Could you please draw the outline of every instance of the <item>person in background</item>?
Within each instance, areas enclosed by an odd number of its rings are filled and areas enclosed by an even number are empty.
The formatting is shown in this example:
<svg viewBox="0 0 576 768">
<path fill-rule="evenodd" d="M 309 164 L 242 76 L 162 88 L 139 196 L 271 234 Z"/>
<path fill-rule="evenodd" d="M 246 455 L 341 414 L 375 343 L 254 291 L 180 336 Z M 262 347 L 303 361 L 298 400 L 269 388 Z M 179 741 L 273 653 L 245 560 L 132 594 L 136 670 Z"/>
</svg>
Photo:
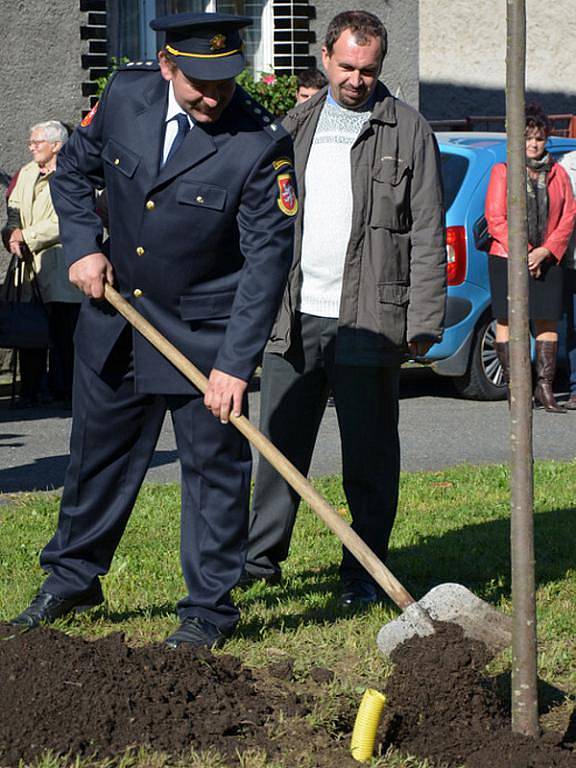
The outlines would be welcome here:
<svg viewBox="0 0 576 768">
<path fill-rule="evenodd" d="M 59 223 L 51 198 L 49 183 L 55 171 L 57 155 L 68 138 L 68 132 L 62 123 L 52 120 L 34 125 L 30 130 L 29 146 L 33 160 L 20 170 L 8 199 L 8 220 L 3 232 L 3 240 L 10 253 L 22 258 L 29 252 L 33 263 L 24 267 L 25 276 L 29 280 L 35 270 L 41 295 L 48 311 L 52 344 L 47 371 L 48 349 L 19 350 L 21 385 L 18 404 L 24 408 L 42 401 L 58 400 L 69 404 L 71 399 L 74 355 L 73 338 L 82 296 L 78 288 L 69 282 L 68 269 L 59 235 Z"/>
<path fill-rule="evenodd" d="M 536 105 L 528 105 L 526 109 L 526 171 L 527 193 L 529 296 L 529 317 L 534 326 L 536 341 L 536 365 L 537 381 L 533 399 L 551 413 L 565 413 L 565 408 L 557 403 L 553 390 L 558 344 L 557 323 L 563 312 L 563 270 L 560 265 L 572 233 L 576 208 L 568 175 L 546 150 L 546 143 L 551 130 L 547 115 Z M 493 315 L 496 320 L 496 350 L 503 369 L 505 382 L 509 382 L 508 280 L 507 269 L 508 241 L 507 206 L 507 165 L 499 162 L 492 169 L 485 205 L 485 216 L 492 241 L 489 251 L 489 271 Z"/>
<path fill-rule="evenodd" d="M 345 11 L 329 23 L 321 57 L 330 85 L 290 111 L 283 122 L 294 141 L 297 184 L 303 201 L 296 222 L 295 249 L 289 283 L 264 357 L 261 378 L 261 430 L 306 475 L 330 389 L 333 393 L 342 445 L 343 483 L 355 531 L 384 562 L 397 509 L 400 463 L 398 420 L 400 366 L 406 353 L 419 358 L 442 336 L 446 293 L 446 259 L 443 206 L 438 147 L 432 130 L 418 112 L 394 97 L 378 79 L 387 50 L 387 31 L 375 15 L 362 11 Z M 246 566 L 241 583 L 263 579 L 271 583 L 281 578 L 281 562 L 286 559 L 300 498 L 267 461 L 260 459 L 255 481 Z M 364 607 L 380 598 L 375 582 L 346 549 L 340 565 L 341 603 L 345 608 Z"/>
<path fill-rule="evenodd" d="M 306 101 L 320 90 L 326 86 L 327 82 L 326 78 L 322 72 L 315 68 L 310 68 L 297 73 L 297 81 L 296 104 L 300 104 Z"/>
<path fill-rule="evenodd" d="M 576 228 L 575 228 L 561 264 L 564 268 L 564 302 L 567 318 L 566 342 L 569 373 L 569 398 L 563 406 L 568 410 L 576 410 Z M 558 163 L 567 171 L 571 182 L 573 193 L 576 199 L 576 150 L 565 154 Z"/>
</svg>

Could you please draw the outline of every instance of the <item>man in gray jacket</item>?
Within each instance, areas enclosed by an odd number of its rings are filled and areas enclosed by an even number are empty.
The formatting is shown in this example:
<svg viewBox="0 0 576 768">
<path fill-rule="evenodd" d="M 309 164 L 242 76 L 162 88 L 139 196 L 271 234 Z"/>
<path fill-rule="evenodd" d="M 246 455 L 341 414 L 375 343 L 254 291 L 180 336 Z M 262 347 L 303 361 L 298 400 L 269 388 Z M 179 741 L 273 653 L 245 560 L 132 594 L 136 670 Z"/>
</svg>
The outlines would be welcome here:
<svg viewBox="0 0 576 768">
<path fill-rule="evenodd" d="M 263 362 L 261 385 L 261 429 L 305 475 L 308 471 L 319 425 L 331 390 L 334 397 L 342 444 L 343 482 L 355 530 L 383 561 L 397 509 L 400 462 L 398 427 L 399 371 L 403 358 L 423 356 L 442 335 L 445 303 L 445 250 L 442 197 L 437 145 L 431 129 L 418 112 L 393 97 L 378 79 L 387 47 L 386 30 L 376 16 L 362 11 L 339 13 L 330 23 L 321 55 L 330 86 L 289 112 L 284 122 L 294 141 L 296 173 L 301 203 L 296 224 L 295 251 L 288 285 Z M 260 579 L 273 583 L 281 578 L 280 564 L 287 556 L 299 498 L 267 462 L 261 459 L 256 477 L 246 566 L 241 584 Z M 359 563 L 345 549 L 340 568 L 344 606 L 368 605 L 378 599 L 377 587 Z"/>
</svg>

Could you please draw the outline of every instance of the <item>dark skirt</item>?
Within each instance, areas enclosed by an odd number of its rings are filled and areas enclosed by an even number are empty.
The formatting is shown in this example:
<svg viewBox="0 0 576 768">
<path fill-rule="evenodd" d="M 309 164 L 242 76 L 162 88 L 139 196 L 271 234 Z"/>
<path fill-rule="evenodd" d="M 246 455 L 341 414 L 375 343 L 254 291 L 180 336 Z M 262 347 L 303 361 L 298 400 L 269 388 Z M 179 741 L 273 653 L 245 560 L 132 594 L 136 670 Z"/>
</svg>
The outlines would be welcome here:
<svg viewBox="0 0 576 768">
<path fill-rule="evenodd" d="M 529 275 L 529 319 L 533 321 L 538 320 L 559 321 L 563 312 L 563 269 L 558 263 L 547 263 L 542 275 L 538 280 Z M 502 321 L 508 321 L 508 278 L 507 274 L 508 258 L 489 254 L 489 272 L 493 318 Z"/>
</svg>

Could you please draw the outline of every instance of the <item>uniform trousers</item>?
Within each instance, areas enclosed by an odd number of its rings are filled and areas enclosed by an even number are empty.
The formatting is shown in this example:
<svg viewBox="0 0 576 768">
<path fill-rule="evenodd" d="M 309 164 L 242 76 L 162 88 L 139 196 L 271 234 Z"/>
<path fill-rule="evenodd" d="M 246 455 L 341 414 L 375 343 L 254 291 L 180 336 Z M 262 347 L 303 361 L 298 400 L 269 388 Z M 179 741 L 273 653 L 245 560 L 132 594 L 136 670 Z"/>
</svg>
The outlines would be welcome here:
<svg viewBox="0 0 576 768">
<path fill-rule="evenodd" d="M 127 523 L 153 453 L 166 411 L 170 409 L 181 466 L 181 565 L 188 593 L 178 604 L 179 618 L 200 617 L 213 623 L 223 632 L 231 631 L 240 616 L 230 597 L 230 592 L 239 580 L 245 557 L 251 465 L 250 451 L 247 442 L 231 424 L 222 424 L 204 407 L 202 396 L 148 395 L 135 393 L 130 337 L 125 334 L 115 348 L 103 372 L 97 375 L 77 355 L 75 363 L 70 461 L 66 475 L 57 531 L 41 554 L 40 563 L 49 574 L 43 589 L 66 599 L 99 588 L 99 578 L 108 572 L 113 556 Z M 162 538 L 162 530 L 150 530 L 149 536 Z"/>
<path fill-rule="evenodd" d="M 337 364 L 335 360 L 337 320 L 297 313 L 289 351 L 284 355 L 265 353 L 261 379 L 261 430 L 305 476 L 308 472 L 319 427 L 326 405 L 329 392 L 333 393 L 341 440 L 343 484 L 355 531 L 381 559 L 385 560 L 397 508 L 400 465 L 400 450 L 398 429 L 399 367 L 369 367 Z M 280 572 L 280 564 L 287 556 L 300 498 L 266 460 L 259 458 L 250 517 L 249 539 L 246 570 L 254 576 L 269 576 Z M 344 548 L 340 570 L 341 580 L 371 580 L 368 575 L 352 555 Z"/>
</svg>

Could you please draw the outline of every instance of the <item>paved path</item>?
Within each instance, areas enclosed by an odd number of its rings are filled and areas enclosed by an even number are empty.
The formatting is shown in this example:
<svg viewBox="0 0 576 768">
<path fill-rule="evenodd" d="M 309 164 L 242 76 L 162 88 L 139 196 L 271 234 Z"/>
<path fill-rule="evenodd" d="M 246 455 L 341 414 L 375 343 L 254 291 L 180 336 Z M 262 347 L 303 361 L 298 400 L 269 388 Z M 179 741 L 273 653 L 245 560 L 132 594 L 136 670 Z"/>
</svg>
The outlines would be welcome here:
<svg viewBox="0 0 576 768">
<path fill-rule="evenodd" d="M 401 413 L 402 468 L 406 471 L 433 470 L 467 462 L 473 464 L 504 462 L 508 457 L 508 411 L 505 403 L 482 403 L 462 400 L 455 397 L 448 383 L 433 376 L 408 373 L 402 383 Z M 69 413 L 47 408 L 20 411 L 8 409 L 8 399 L 0 397 L 0 493 L 58 488 L 62 486 L 67 459 L 69 433 L 71 420 Z M 537 458 L 570 460 L 576 457 L 576 412 L 563 415 L 553 415 L 538 411 L 534 414 L 534 450 Z M 335 474 L 340 472 L 340 453 L 335 408 L 328 407 L 322 424 L 311 471 L 312 475 Z M 171 424 L 167 419 L 147 479 L 159 482 L 178 482 L 179 472 Z M 257 425 L 259 400 L 258 392 L 250 395 L 251 418 Z"/>
</svg>

